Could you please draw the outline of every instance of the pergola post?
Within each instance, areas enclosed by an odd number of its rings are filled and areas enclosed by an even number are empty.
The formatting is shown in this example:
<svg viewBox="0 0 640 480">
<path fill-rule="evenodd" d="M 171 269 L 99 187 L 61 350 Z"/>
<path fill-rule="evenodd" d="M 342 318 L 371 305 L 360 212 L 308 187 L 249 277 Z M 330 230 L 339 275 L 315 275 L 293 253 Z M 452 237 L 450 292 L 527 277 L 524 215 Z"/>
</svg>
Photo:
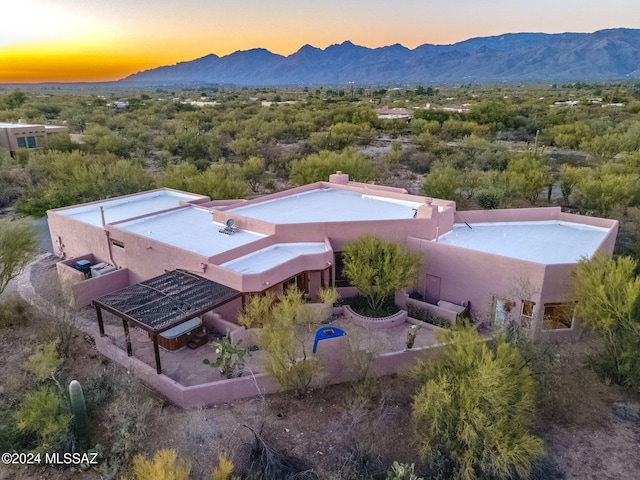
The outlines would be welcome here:
<svg viewBox="0 0 640 480">
<path fill-rule="evenodd" d="M 123 322 L 123 326 L 125 334 L 126 343 L 127 351 L 128 356 L 132 356 L 132 352 L 131 341 L 128 323 L 127 320 L 123 318 L 122 320 Z"/>
<path fill-rule="evenodd" d="M 101 337 L 104 337 L 105 335 L 103 319 L 101 311 L 101 309 L 98 305 L 94 305 L 96 310 L 99 328 L 99 332 Z"/>
<path fill-rule="evenodd" d="M 154 351 L 156 364 L 156 368 L 157 374 L 162 374 L 160 355 L 158 341 L 157 334 L 154 332 L 152 335 L 152 339 L 154 347 Z"/>
</svg>

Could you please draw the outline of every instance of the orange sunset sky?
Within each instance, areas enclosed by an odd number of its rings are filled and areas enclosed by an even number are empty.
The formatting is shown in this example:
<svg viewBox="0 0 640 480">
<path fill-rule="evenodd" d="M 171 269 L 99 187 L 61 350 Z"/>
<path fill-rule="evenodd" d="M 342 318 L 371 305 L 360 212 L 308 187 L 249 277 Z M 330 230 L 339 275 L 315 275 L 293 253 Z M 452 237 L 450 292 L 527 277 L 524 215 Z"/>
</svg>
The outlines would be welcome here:
<svg viewBox="0 0 640 480">
<path fill-rule="evenodd" d="M 348 40 L 367 47 L 376 47 L 398 43 L 410 48 L 426 43 L 439 44 L 453 43 L 474 37 L 496 35 L 511 32 L 588 32 L 608 28 L 640 28 L 640 3 L 636 0 L 540 0 L 536 2 L 512 0 L 475 1 L 469 0 L 367 0 L 279 0 L 8 0 L 0 8 L 0 83 L 98 81 L 117 80 L 142 70 L 194 59 L 212 53 L 222 56 L 236 51 L 260 47 L 282 55 L 289 55 L 307 43 L 320 48 Z"/>
</svg>

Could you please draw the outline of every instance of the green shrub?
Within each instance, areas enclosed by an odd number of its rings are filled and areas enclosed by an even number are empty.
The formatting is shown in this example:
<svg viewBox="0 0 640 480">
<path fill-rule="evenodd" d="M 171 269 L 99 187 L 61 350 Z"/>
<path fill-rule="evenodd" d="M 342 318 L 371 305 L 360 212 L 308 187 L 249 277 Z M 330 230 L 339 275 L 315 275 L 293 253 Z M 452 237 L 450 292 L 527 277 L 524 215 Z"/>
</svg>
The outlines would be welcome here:
<svg viewBox="0 0 640 480">
<path fill-rule="evenodd" d="M 133 480 L 156 480 L 160 479 L 167 480 L 188 480 L 191 467 L 189 463 L 177 460 L 177 454 L 175 450 L 165 449 L 157 452 L 151 460 L 141 455 L 136 455 L 133 460 Z"/>
<path fill-rule="evenodd" d="M 15 413 L 16 424 L 19 430 L 25 432 L 30 432 L 36 435 L 38 439 L 37 449 L 47 452 L 55 451 L 60 444 L 63 437 L 69 430 L 71 415 L 63 410 L 60 394 L 53 386 L 41 385 L 34 390 L 26 394 Z"/>
<path fill-rule="evenodd" d="M 500 207 L 501 197 L 500 193 L 494 190 L 482 190 L 477 195 L 477 199 L 480 205 L 484 209 L 496 209 Z"/>
<path fill-rule="evenodd" d="M 34 351 L 27 359 L 24 365 L 25 370 L 35 375 L 36 379 L 39 381 L 43 381 L 48 378 L 52 378 L 57 370 L 63 362 L 63 360 L 58 353 L 57 349 L 59 341 L 56 339 L 43 344 L 37 345 Z"/>
<path fill-rule="evenodd" d="M 31 315 L 31 306 L 25 301 L 19 297 L 13 297 L 0 304 L 0 328 L 15 327 L 26 326 Z"/>
<path fill-rule="evenodd" d="M 269 323 L 271 318 L 272 312 L 276 297 L 272 292 L 266 292 L 263 294 L 257 294 L 252 296 L 242 312 L 238 317 L 238 323 L 247 328 L 260 328 Z"/>
<path fill-rule="evenodd" d="M 285 293 L 278 296 L 269 313 L 269 322 L 265 322 L 258 339 L 258 344 L 266 353 L 265 367 L 267 372 L 277 383 L 286 388 L 294 390 L 299 398 L 304 397 L 310 388 L 313 380 L 320 374 L 322 367 L 317 358 L 308 354 L 308 348 L 309 340 L 314 334 L 319 321 L 313 314 L 313 310 L 299 308 L 303 305 L 302 293 L 293 287 Z M 305 315 L 300 315 L 301 310 Z"/>
<path fill-rule="evenodd" d="M 451 462 L 454 478 L 469 480 L 480 478 L 528 478 L 535 461 L 543 456 L 543 441 L 531 433 L 535 414 L 535 388 L 532 375 L 516 349 L 509 345 L 502 336 L 497 339 L 492 350 L 473 329 L 447 331 L 441 338 L 446 343 L 442 350 L 444 358 L 437 362 L 419 364 L 413 371 L 415 378 L 423 381 L 423 386 L 414 398 L 412 417 L 415 436 L 422 456 L 433 462 L 443 454 Z"/>
<path fill-rule="evenodd" d="M 614 259 L 599 251 L 589 259 L 584 259 L 579 262 L 574 274 L 576 307 L 577 313 L 585 322 L 605 340 L 605 350 L 599 362 L 602 373 L 627 388 L 640 391 L 640 277 L 635 274 L 638 264 L 635 260 L 629 257 L 620 257 Z"/>
</svg>

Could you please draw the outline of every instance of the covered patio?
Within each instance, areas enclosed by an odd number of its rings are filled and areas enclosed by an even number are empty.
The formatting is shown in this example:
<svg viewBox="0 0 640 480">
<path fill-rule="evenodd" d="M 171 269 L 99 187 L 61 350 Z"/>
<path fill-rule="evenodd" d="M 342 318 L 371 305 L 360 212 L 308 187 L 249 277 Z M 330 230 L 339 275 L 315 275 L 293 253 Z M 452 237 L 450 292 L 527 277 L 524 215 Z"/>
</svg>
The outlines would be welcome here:
<svg viewBox="0 0 640 480">
<path fill-rule="evenodd" d="M 122 319 L 128 356 L 133 356 L 129 328 L 129 323 L 147 332 L 153 343 L 157 374 L 162 373 L 158 340 L 158 335 L 203 314 L 240 297 L 241 292 L 183 270 L 174 270 L 161 275 L 103 296 L 92 301 L 97 314 L 100 336 L 105 336 L 102 309 L 107 311 Z"/>
</svg>

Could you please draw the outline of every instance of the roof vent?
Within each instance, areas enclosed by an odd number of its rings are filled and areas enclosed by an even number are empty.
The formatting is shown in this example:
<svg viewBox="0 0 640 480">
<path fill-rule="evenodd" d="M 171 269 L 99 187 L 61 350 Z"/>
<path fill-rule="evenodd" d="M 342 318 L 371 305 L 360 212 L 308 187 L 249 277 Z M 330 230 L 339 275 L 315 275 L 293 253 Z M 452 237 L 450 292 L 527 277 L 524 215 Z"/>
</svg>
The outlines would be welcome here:
<svg viewBox="0 0 640 480">
<path fill-rule="evenodd" d="M 238 232 L 238 228 L 234 227 L 233 228 L 234 222 L 234 220 L 230 218 L 226 221 L 226 225 L 225 228 L 219 230 L 219 234 L 220 233 L 227 235 L 232 235 L 237 232 Z"/>
</svg>

